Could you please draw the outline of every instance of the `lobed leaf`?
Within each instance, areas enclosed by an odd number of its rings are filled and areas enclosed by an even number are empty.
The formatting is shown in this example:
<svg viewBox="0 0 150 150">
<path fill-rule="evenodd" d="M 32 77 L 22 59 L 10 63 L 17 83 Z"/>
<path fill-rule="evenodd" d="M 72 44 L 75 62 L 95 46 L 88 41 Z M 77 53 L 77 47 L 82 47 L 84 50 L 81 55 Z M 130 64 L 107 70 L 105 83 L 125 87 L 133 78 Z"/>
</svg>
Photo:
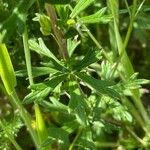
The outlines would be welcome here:
<svg viewBox="0 0 150 150">
<path fill-rule="evenodd" d="M 86 67 L 87 67 L 92 64 L 98 61 L 102 58 L 101 51 L 99 50 L 92 50 L 90 49 L 86 54 L 84 58 L 75 65 L 74 70 L 79 71 Z"/>
<path fill-rule="evenodd" d="M 32 67 L 32 71 L 33 77 L 44 76 L 42 75 L 52 74 L 57 72 L 58 71 L 54 69 L 49 67 Z M 27 71 L 28 70 L 25 69 L 21 70 L 15 71 L 16 76 L 21 77 L 27 76 Z"/>
<path fill-rule="evenodd" d="M 30 39 L 29 41 L 29 45 L 30 49 L 31 49 L 38 53 L 39 54 L 44 55 L 53 59 L 57 62 L 59 63 L 59 61 L 54 55 L 46 46 L 43 40 L 41 39 L 43 38 L 38 38 L 38 42 L 40 43 L 38 43 L 34 40 Z"/>
<path fill-rule="evenodd" d="M 77 3 L 77 4 L 74 8 L 71 14 L 70 15 L 71 19 L 72 18 L 76 17 L 79 13 L 89 6 L 90 4 L 94 2 L 94 0 L 79 0 Z"/>
<path fill-rule="evenodd" d="M 85 24 L 89 24 L 100 23 L 105 23 L 103 24 L 110 22 L 112 20 L 112 16 L 110 15 L 105 15 L 106 9 L 106 7 L 105 7 L 101 9 L 97 12 L 91 15 L 82 17 L 78 19 L 78 22 Z"/>
<path fill-rule="evenodd" d="M 47 16 L 43 14 L 36 13 L 36 17 L 32 19 L 34 20 L 32 21 L 36 21 L 39 22 L 40 26 L 40 31 L 41 31 L 43 35 L 47 36 L 51 34 L 51 25 L 50 18 Z"/>
<path fill-rule="evenodd" d="M 54 90 L 56 86 L 62 82 L 62 81 L 66 79 L 67 75 L 68 74 L 64 74 L 54 77 L 49 81 L 47 81 L 43 83 L 34 84 L 29 87 L 35 91 L 33 91 L 24 98 L 23 103 L 28 104 L 26 103 L 30 103 L 34 101 L 39 101 L 43 100 L 47 95 L 48 97 L 48 94 Z"/>
<path fill-rule="evenodd" d="M 70 38 L 68 39 L 67 40 L 67 47 L 69 54 L 69 56 L 71 56 L 76 48 L 81 42 L 82 41 L 73 40 Z"/>
</svg>

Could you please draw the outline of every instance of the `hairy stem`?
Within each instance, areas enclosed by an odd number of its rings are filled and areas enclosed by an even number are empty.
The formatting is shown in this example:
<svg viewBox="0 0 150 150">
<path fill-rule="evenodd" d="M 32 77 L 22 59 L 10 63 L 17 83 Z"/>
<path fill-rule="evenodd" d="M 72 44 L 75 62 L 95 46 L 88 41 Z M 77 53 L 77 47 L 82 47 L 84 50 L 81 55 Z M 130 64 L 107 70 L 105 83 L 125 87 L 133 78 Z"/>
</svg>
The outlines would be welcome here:
<svg viewBox="0 0 150 150">
<path fill-rule="evenodd" d="M 0 126 L 7 136 L 8 138 L 14 146 L 16 149 L 17 150 L 23 150 L 20 146 L 16 141 L 14 138 L 9 132 L 1 120 L 0 121 Z"/>
<path fill-rule="evenodd" d="M 57 40 L 59 47 L 59 53 L 60 57 L 61 57 L 66 60 L 69 56 L 67 49 L 67 44 L 66 39 L 65 39 L 62 31 L 58 28 L 57 23 L 57 16 L 55 10 L 55 9 L 51 4 L 47 4 L 46 2 L 45 6 L 47 13 L 50 18 L 52 27 L 52 29 Z"/>
</svg>

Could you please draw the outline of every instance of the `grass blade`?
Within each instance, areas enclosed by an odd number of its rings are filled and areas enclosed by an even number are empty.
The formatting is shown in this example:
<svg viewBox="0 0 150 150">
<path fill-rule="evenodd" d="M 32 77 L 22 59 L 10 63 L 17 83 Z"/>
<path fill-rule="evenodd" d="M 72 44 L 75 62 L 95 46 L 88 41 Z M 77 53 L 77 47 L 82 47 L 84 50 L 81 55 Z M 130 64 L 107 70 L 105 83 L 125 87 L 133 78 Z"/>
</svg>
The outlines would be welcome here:
<svg viewBox="0 0 150 150">
<path fill-rule="evenodd" d="M 4 85 L 8 94 L 10 95 L 13 91 L 14 89 L 17 84 L 15 75 L 12 63 L 11 62 L 11 61 L 7 48 L 5 44 L 0 44 L 0 75 Z"/>
</svg>

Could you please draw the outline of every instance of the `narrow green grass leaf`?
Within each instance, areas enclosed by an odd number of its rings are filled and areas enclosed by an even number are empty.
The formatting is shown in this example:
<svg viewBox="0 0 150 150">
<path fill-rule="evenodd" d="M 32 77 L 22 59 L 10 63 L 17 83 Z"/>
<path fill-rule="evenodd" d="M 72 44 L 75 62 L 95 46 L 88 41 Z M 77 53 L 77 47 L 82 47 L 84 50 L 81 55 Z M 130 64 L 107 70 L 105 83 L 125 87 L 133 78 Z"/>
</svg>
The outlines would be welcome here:
<svg viewBox="0 0 150 150">
<path fill-rule="evenodd" d="M 36 128 L 39 140 L 40 145 L 41 144 L 46 140 L 47 140 L 48 136 L 48 133 L 46 128 L 45 123 L 43 119 L 43 118 L 40 108 L 38 104 L 36 104 L 34 105 L 35 109 L 36 123 Z M 50 150 L 51 149 L 50 146 L 45 147 L 41 148 L 41 150 Z"/>
<path fill-rule="evenodd" d="M 115 60 L 118 54 L 118 49 L 116 40 L 116 36 L 114 36 L 115 34 L 114 28 L 114 24 L 113 19 L 110 23 L 109 21 L 109 37 L 111 48 L 113 52 L 113 54 L 114 60 Z M 119 24 L 119 4 L 118 0 L 115 0 L 115 2 L 113 2 L 109 0 L 107 2 L 108 14 L 111 15 L 112 15 L 112 13 L 111 4 L 109 3 L 113 3 L 113 7 L 115 7 L 115 13 L 114 11 L 115 16 L 111 16 L 116 18 L 117 24 Z"/>
<path fill-rule="evenodd" d="M 106 9 L 106 7 L 105 7 L 101 9 L 95 13 L 91 15 L 82 17 L 78 19 L 78 22 L 85 24 L 88 24 L 101 23 L 105 24 L 111 21 L 112 20 L 112 16 L 110 15 L 105 15 Z"/>
<path fill-rule="evenodd" d="M 90 4 L 94 2 L 94 0 L 79 0 L 77 3 L 77 4 L 74 8 L 71 14 L 70 15 L 71 19 L 72 18 L 76 17 L 79 13 L 89 6 Z"/>
<path fill-rule="evenodd" d="M 16 79 L 12 63 L 8 52 L 7 48 L 5 44 L 0 44 L 0 75 L 2 80 L 7 92 L 9 95 L 13 92 L 16 85 L 17 85 L 16 80 Z"/>
</svg>

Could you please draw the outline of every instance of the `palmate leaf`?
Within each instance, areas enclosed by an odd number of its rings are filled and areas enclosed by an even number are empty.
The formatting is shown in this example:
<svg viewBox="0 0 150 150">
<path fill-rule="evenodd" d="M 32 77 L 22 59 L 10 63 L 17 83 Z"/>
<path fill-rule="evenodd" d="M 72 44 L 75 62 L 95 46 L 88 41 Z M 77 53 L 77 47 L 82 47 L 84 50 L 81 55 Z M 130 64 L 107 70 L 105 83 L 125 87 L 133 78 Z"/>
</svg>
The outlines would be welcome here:
<svg viewBox="0 0 150 150">
<path fill-rule="evenodd" d="M 134 73 L 133 75 L 122 83 L 122 87 L 124 87 L 124 89 L 136 89 L 141 88 L 141 85 L 146 84 L 150 84 L 150 80 L 144 79 L 137 79 L 138 73 Z"/>
<path fill-rule="evenodd" d="M 31 90 L 32 89 L 34 90 L 24 98 L 23 103 L 30 103 L 34 101 L 39 101 L 43 100 L 47 95 L 48 97 L 48 94 L 54 90 L 56 86 L 62 82 L 62 81 L 66 79 L 67 75 L 68 74 L 63 74 L 59 75 L 55 77 L 54 77 L 49 81 L 44 82 L 42 83 L 34 84 L 31 86 Z"/>
<path fill-rule="evenodd" d="M 43 40 L 41 39 L 43 38 L 38 38 L 38 43 L 34 40 L 30 39 L 29 41 L 29 45 L 30 49 L 38 53 L 39 54 L 49 57 L 56 61 L 57 63 L 61 63 L 59 61 L 54 55 L 46 46 Z"/>
<path fill-rule="evenodd" d="M 120 98 L 120 94 L 110 87 L 114 85 L 114 83 L 104 80 L 100 80 L 96 79 L 91 76 L 89 76 L 84 73 L 79 72 L 81 73 L 76 73 L 77 77 L 81 79 L 81 80 L 87 84 L 93 89 L 97 91 L 98 93 L 104 95 L 102 94 L 107 95 L 113 98 L 118 99 Z"/>
<path fill-rule="evenodd" d="M 106 9 L 106 7 L 105 7 L 101 9 L 97 12 L 91 15 L 82 17 L 78 19 L 78 22 L 85 24 L 89 24 L 100 23 L 107 23 L 111 21 L 112 20 L 112 16 L 110 15 L 105 15 Z"/>
<path fill-rule="evenodd" d="M 77 4 L 74 8 L 71 14 L 70 15 L 71 19 L 72 18 L 76 17 L 79 13 L 89 6 L 90 4 L 94 2 L 94 0 L 79 0 L 77 3 Z"/>
<path fill-rule="evenodd" d="M 91 49 L 86 53 L 85 57 L 74 66 L 73 70 L 79 71 L 86 67 L 87 67 L 92 64 L 98 61 L 102 58 L 101 51 L 99 50 L 93 50 L 95 49 L 91 50 Z"/>
<path fill-rule="evenodd" d="M 116 120 L 123 122 L 125 122 L 132 123 L 133 119 L 131 115 L 128 111 L 129 111 L 126 106 L 123 105 L 117 101 L 115 101 L 110 97 L 106 96 L 102 96 L 101 101 L 99 103 L 98 108 L 99 106 L 98 110 L 99 109 L 105 114 L 106 114 L 105 118 L 106 116 L 106 119 L 108 114 L 109 118 L 111 116 Z"/>
<path fill-rule="evenodd" d="M 65 74 L 60 73 L 58 74 L 59 73 L 55 74 L 49 81 L 46 81 L 44 82 L 31 85 L 30 88 L 34 90 L 42 90 L 48 87 L 51 87 L 49 88 L 54 89 L 58 84 L 66 79 L 68 75 L 67 73 Z"/>
<path fill-rule="evenodd" d="M 70 96 L 69 107 L 70 109 L 68 110 L 75 114 L 77 120 L 82 126 L 86 126 L 87 122 L 86 112 L 87 106 L 86 102 L 83 95 L 82 95 L 77 82 L 73 80 L 69 82 L 69 90 Z"/>
<path fill-rule="evenodd" d="M 33 39 L 29 40 L 29 45 L 30 49 L 36 52 L 41 55 L 43 55 L 50 58 L 51 63 L 53 67 L 52 68 L 63 71 L 66 70 L 67 70 L 61 63 L 54 55 L 46 46 L 43 40 L 41 39 L 43 38 L 39 38 L 37 43 L 34 39 L 33 41 Z"/>
</svg>

